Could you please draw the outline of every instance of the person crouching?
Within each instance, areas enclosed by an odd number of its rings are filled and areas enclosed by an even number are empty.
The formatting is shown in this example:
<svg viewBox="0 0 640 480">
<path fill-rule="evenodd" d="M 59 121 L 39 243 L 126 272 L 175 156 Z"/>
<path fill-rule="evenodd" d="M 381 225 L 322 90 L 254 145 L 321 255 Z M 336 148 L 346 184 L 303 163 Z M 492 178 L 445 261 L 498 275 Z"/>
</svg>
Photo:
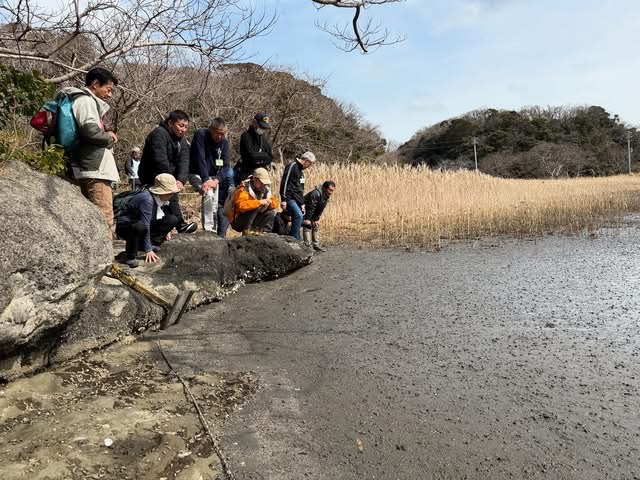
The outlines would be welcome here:
<svg viewBox="0 0 640 480">
<path fill-rule="evenodd" d="M 321 252 L 327 251 L 320 245 L 319 234 L 320 222 L 320 218 L 336 188 L 335 182 L 328 180 L 321 185 L 319 185 L 304 196 L 305 211 L 303 223 L 303 237 L 305 245 L 311 247 L 315 250 Z"/>
<path fill-rule="evenodd" d="M 233 193 L 233 203 L 228 217 L 232 227 L 235 231 L 240 232 L 244 235 L 255 234 L 260 235 L 267 231 L 271 233 L 278 206 L 277 199 L 273 196 L 270 188 L 271 180 L 266 169 L 260 167 L 254 171 L 253 175 L 239 185 Z"/>
<path fill-rule="evenodd" d="M 179 191 L 175 177 L 170 174 L 160 174 L 155 177 L 154 185 L 147 190 L 142 190 L 134 195 L 129 201 L 123 214 L 118 220 L 116 227 L 116 232 L 118 236 L 126 241 L 125 254 L 125 262 L 129 267 L 134 268 L 138 266 L 136 256 L 140 246 L 145 253 L 145 263 L 157 262 L 159 258 L 153 247 L 161 245 L 178 222 L 177 216 L 164 212 L 163 207 L 168 207 L 171 197 Z"/>
</svg>

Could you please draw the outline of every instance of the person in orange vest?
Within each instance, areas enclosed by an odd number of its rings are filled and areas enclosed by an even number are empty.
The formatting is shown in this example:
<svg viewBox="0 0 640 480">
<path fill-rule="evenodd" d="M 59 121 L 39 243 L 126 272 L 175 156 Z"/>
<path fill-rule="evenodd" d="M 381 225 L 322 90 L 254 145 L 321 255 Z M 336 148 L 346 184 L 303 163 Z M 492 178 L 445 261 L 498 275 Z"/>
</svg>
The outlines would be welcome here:
<svg viewBox="0 0 640 480">
<path fill-rule="evenodd" d="M 261 235 L 272 230 L 278 206 L 277 198 L 271 193 L 271 180 L 266 169 L 259 168 L 246 180 L 241 182 L 234 192 L 232 206 L 228 216 L 231 226 L 235 231 L 240 232 L 244 235 Z"/>
</svg>

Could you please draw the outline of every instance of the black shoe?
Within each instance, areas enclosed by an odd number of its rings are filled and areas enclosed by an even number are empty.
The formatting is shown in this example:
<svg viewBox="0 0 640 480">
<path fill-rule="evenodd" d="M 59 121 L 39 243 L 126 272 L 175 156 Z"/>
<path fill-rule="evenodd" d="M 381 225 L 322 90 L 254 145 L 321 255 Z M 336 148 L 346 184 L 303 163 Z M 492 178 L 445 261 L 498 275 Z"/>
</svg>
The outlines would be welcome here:
<svg viewBox="0 0 640 480">
<path fill-rule="evenodd" d="M 137 259 L 133 258 L 134 259 L 127 259 L 125 263 L 128 266 L 131 268 L 137 268 L 139 265 L 139 263 Z"/>
<path fill-rule="evenodd" d="M 197 224 L 195 223 L 185 223 L 176 228 L 179 234 L 180 233 L 194 233 L 197 229 Z"/>
<path fill-rule="evenodd" d="M 316 251 L 321 252 L 326 252 L 327 250 L 319 245 L 313 245 L 313 249 Z"/>
</svg>

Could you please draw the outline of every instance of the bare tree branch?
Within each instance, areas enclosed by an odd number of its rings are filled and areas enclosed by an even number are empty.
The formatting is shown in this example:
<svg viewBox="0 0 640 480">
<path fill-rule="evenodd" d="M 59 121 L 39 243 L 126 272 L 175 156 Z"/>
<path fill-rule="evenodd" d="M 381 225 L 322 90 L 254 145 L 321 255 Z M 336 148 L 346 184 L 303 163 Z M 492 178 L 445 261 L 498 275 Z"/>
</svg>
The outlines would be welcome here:
<svg viewBox="0 0 640 480">
<path fill-rule="evenodd" d="M 390 32 L 386 29 L 377 24 L 374 24 L 371 19 L 367 20 L 364 25 L 359 22 L 362 9 L 371 6 L 402 2 L 403 0 L 310 0 L 320 9 L 327 6 L 331 6 L 341 8 L 354 9 L 354 15 L 350 25 L 330 25 L 320 22 L 316 22 L 317 27 L 333 36 L 336 41 L 332 42 L 339 48 L 346 51 L 351 51 L 359 49 L 364 53 L 368 53 L 371 48 L 398 43 L 404 40 L 404 37 L 398 36 L 391 37 Z"/>
<path fill-rule="evenodd" d="M 199 61 L 214 65 L 242 57 L 242 46 L 248 39 L 268 33 L 277 17 L 265 7 L 258 9 L 254 3 L 241 0 L 96 0 L 86 3 L 75 0 L 68 3 L 60 10 L 49 12 L 36 5 L 35 0 L 0 0 L 0 58 L 15 61 L 24 66 L 42 69 L 50 82 L 57 83 L 64 82 L 101 63 L 113 62 L 136 51 L 156 47 L 164 47 L 177 51 L 185 51 L 195 64 Z"/>
</svg>

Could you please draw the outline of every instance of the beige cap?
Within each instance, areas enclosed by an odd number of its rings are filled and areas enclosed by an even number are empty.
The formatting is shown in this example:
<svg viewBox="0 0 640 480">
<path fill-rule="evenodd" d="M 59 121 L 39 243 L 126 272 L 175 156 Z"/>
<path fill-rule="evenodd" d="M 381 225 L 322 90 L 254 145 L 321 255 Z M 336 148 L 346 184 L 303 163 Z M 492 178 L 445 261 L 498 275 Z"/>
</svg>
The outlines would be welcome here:
<svg viewBox="0 0 640 480">
<path fill-rule="evenodd" d="M 269 174 L 267 170 L 263 168 L 258 168 L 253 172 L 253 177 L 259 180 L 264 184 L 266 185 L 270 185 L 271 184 L 271 180 Z"/>
<path fill-rule="evenodd" d="M 157 195 L 164 194 L 176 193 L 180 190 L 177 186 L 175 177 L 173 175 L 164 173 L 166 174 L 160 174 L 155 177 L 153 186 L 149 188 L 150 192 Z"/>
<path fill-rule="evenodd" d="M 304 153 L 298 158 L 299 162 L 301 160 L 306 160 L 312 163 L 313 163 L 316 161 L 316 157 L 314 153 L 310 151 L 308 151 Z"/>
</svg>

